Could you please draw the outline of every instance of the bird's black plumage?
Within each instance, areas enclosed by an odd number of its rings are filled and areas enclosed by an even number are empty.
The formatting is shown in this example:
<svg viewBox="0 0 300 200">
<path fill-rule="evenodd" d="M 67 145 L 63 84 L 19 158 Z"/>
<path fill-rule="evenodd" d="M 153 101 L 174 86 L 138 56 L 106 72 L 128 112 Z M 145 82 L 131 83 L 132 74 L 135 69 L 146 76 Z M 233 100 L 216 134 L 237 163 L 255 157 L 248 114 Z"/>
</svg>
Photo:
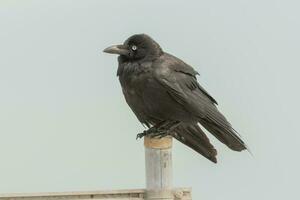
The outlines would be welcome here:
<svg viewBox="0 0 300 200">
<path fill-rule="evenodd" d="M 204 156 L 213 162 L 217 162 L 216 158 L 217 152 L 203 131 L 198 124 L 199 123 L 207 130 L 223 143 L 233 150 L 240 151 L 246 149 L 246 145 L 241 139 L 226 119 L 218 110 L 216 106 L 217 102 L 197 81 L 196 75 L 198 74 L 193 68 L 181 60 L 163 51 L 159 45 L 151 38 L 144 34 L 136 34 L 127 39 L 123 45 L 118 45 L 107 48 L 103 52 L 119 54 L 120 55 L 118 59 L 119 65 L 117 72 L 126 101 L 140 122 L 148 126 L 149 130 L 138 136 L 148 135 L 157 136 L 171 135 L 178 140 Z"/>
</svg>

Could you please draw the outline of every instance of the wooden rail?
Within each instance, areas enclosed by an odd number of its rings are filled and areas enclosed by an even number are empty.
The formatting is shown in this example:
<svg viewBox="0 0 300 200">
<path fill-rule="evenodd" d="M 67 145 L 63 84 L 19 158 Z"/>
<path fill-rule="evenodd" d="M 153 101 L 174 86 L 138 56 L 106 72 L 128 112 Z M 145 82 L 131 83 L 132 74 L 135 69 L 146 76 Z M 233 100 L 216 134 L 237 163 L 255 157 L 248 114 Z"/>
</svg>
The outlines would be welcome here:
<svg viewBox="0 0 300 200">
<path fill-rule="evenodd" d="M 130 190 L 123 190 L 101 191 L 96 191 L 74 192 L 59 192 L 49 193 L 17 194 L 1 194 L 0 197 L 1 200 L 93 200 L 104 200 L 102 199 L 109 200 L 142 200 L 146 199 L 146 189 L 132 189 Z M 174 198 L 176 200 L 191 200 L 191 192 L 190 188 L 178 188 L 173 190 Z"/>
</svg>

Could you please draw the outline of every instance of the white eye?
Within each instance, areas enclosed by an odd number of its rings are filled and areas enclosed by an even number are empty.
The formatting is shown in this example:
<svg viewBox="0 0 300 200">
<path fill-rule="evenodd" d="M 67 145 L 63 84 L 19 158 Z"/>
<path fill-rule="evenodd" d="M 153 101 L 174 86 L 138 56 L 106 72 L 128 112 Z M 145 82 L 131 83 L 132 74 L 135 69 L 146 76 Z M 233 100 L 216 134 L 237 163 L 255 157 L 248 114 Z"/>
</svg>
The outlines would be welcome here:
<svg viewBox="0 0 300 200">
<path fill-rule="evenodd" d="M 137 50 L 137 46 L 133 45 L 132 47 L 131 45 L 131 49 L 134 51 Z"/>
</svg>

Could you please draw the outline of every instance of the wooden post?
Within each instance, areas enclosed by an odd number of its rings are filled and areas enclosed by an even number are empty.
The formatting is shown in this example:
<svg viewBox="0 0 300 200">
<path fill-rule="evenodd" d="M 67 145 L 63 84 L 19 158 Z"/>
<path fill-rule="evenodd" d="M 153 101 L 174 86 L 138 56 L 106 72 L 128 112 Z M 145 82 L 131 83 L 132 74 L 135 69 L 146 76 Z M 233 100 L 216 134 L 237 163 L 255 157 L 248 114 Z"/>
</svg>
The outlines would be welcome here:
<svg viewBox="0 0 300 200">
<path fill-rule="evenodd" d="M 146 137 L 144 138 L 145 152 L 146 179 L 146 200 L 173 200 L 174 196 L 172 190 L 172 150 L 171 152 L 172 146 L 172 137 L 166 137 L 159 139 Z"/>
</svg>

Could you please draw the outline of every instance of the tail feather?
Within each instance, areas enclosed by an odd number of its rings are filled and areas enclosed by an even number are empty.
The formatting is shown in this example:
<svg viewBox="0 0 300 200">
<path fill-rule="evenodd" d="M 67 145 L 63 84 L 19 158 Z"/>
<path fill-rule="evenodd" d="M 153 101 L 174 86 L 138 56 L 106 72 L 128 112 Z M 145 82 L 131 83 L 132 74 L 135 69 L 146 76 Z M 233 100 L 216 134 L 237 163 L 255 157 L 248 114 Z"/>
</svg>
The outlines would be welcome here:
<svg viewBox="0 0 300 200">
<path fill-rule="evenodd" d="M 231 149 L 235 151 L 241 151 L 247 149 L 246 145 L 243 140 L 239 137 L 238 133 L 234 130 L 228 122 L 226 123 L 216 123 L 215 121 L 207 119 L 202 119 L 200 122 L 202 126 L 217 138 L 217 139 L 226 145 Z"/>
<path fill-rule="evenodd" d="M 188 146 L 208 159 L 215 163 L 217 163 L 216 154 L 217 156 L 217 151 L 214 147 L 210 142 L 209 139 L 198 125 L 199 124 L 183 124 L 181 125 L 175 129 L 175 132 L 173 136 L 178 140 L 184 144 Z"/>
</svg>

